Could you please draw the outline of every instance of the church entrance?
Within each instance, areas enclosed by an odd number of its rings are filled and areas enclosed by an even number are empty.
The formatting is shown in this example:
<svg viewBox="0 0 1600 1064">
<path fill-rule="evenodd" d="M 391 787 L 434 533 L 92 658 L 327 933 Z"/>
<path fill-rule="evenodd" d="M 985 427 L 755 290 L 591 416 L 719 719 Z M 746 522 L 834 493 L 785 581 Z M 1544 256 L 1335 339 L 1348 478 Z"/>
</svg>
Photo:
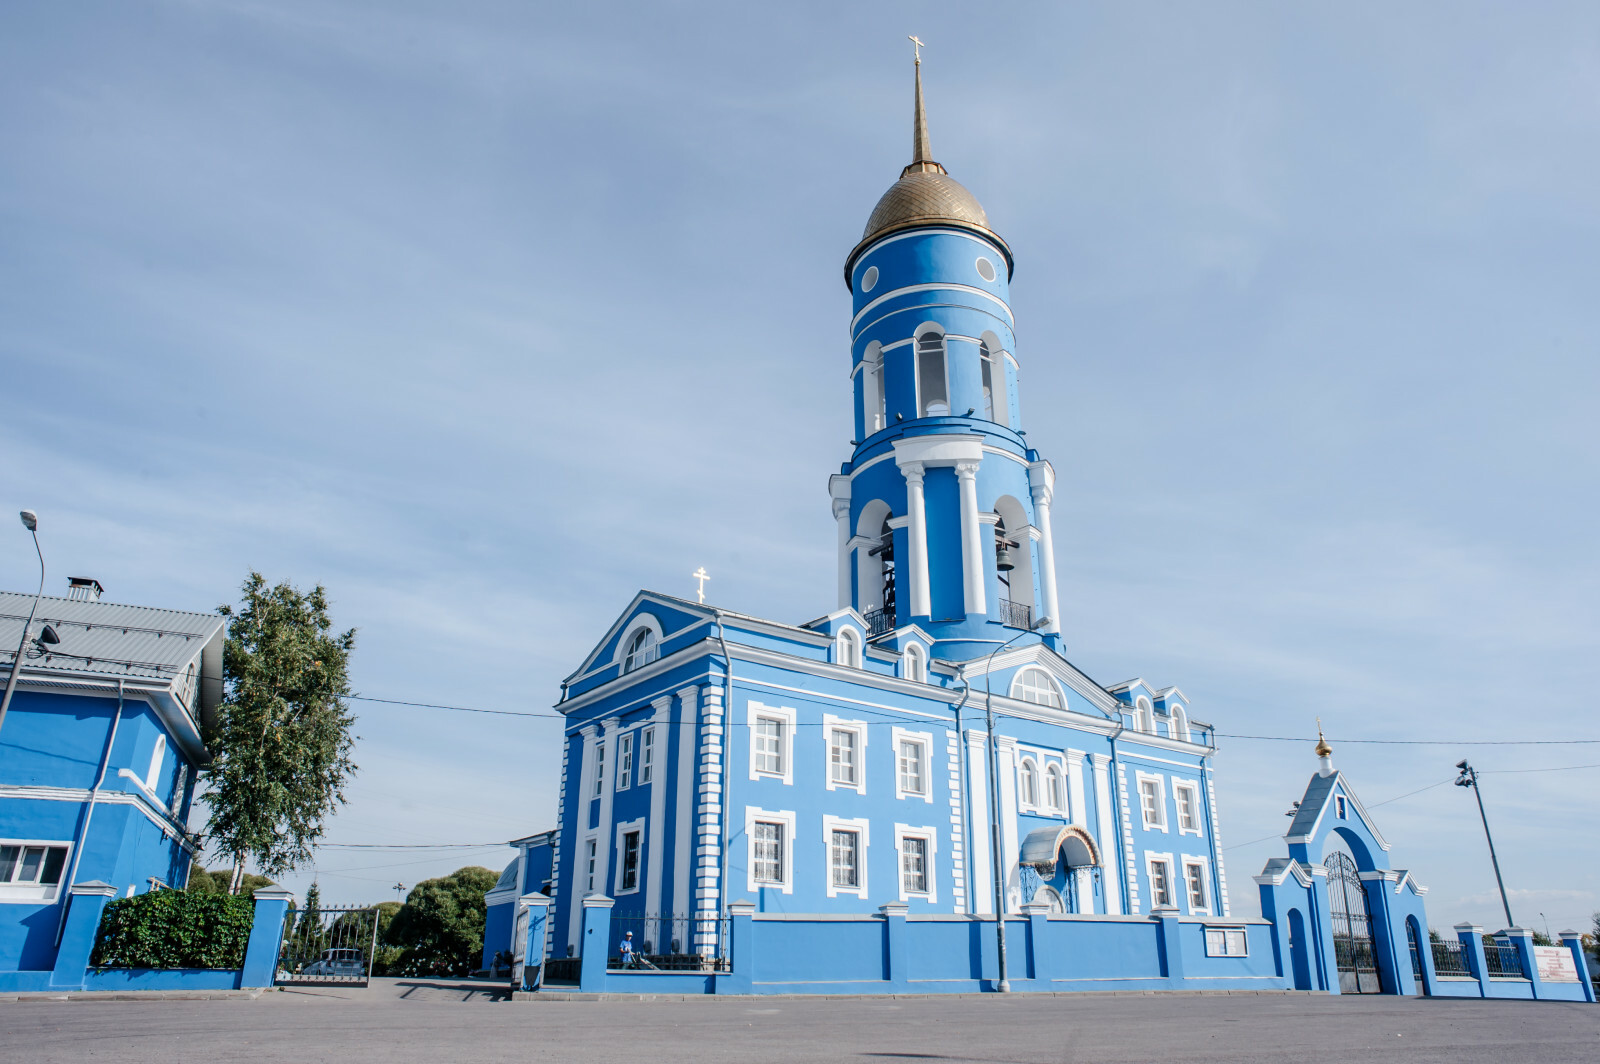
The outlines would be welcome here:
<svg viewBox="0 0 1600 1064">
<path fill-rule="evenodd" d="M 1328 888 L 1335 955 L 1341 993 L 1382 993 L 1383 989 L 1373 946 L 1372 922 L 1365 885 L 1359 877 L 1357 866 L 1348 854 L 1337 850 L 1330 853 L 1325 863 L 1328 873 Z"/>
</svg>

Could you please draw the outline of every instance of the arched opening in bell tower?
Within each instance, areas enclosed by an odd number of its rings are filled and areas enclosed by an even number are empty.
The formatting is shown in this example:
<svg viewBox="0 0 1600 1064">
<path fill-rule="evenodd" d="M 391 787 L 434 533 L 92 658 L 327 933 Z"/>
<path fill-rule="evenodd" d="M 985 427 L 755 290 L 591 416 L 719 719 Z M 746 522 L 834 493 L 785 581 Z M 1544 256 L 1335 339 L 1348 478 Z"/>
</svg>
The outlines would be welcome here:
<svg viewBox="0 0 1600 1064">
<path fill-rule="evenodd" d="M 1031 628 L 1034 614 L 1034 582 L 1031 539 L 1026 512 L 1017 500 L 1009 496 L 1003 496 L 996 502 L 995 509 L 998 519 L 995 524 L 995 564 L 997 581 L 1000 585 L 999 602 L 999 616 L 1001 623 L 1010 627 Z"/>
<path fill-rule="evenodd" d="M 916 339 L 916 360 L 918 417 L 937 417 L 950 415 L 950 407 L 946 341 L 942 330 L 932 323 L 919 327 Z"/>
<path fill-rule="evenodd" d="M 894 628 L 897 589 L 894 534 L 889 525 L 891 512 L 887 504 L 879 500 L 872 500 L 863 507 L 858 519 L 857 530 L 858 541 L 866 541 L 857 549 L 857 607 L 869 625 L 870 634 L 876 635 Z"/>
</svg>

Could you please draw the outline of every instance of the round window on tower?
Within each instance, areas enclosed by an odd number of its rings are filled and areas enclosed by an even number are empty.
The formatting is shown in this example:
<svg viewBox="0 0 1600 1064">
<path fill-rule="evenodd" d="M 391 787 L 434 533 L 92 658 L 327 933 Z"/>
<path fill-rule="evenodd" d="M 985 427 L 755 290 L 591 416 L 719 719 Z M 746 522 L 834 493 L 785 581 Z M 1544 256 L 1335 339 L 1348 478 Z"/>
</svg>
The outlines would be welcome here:
<svg viewBox="0 0 1600 1064">
<path fill-rule="evenodd" d="M 987 282 L 991 282 L 995 281 L 997 275 L 994 265 L 986 257 L 979 257 L 976 261 L 976 268 L 978 273 L 983 280 Z"/>
<path fill-rule="evenodd" d="M 879 277 L 879 272 L 877 266 L 872 266 L 867 269 L 862 276 L 861 283 L 861 292 L 864 293 L 870 292 L 875 286 Z"/>
</svg>

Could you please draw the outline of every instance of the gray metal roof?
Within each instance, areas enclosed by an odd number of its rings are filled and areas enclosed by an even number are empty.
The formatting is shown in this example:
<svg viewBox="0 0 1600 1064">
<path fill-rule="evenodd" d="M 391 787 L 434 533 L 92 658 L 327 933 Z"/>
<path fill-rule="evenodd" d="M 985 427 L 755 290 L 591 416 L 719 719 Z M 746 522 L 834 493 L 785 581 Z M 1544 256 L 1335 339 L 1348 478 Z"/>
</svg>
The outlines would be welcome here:
<svg viewBox="0 0 1600 1064">
<path fill-rule="evenodd" d="M 1285 834 L 1289 837 L 1298 837 L 1312 834 L 1322 811 L 1338 780 L 1338 774 L 1334 773 L 1327 776 L 1313 775 L 1288 830 Z"/>
</svg>

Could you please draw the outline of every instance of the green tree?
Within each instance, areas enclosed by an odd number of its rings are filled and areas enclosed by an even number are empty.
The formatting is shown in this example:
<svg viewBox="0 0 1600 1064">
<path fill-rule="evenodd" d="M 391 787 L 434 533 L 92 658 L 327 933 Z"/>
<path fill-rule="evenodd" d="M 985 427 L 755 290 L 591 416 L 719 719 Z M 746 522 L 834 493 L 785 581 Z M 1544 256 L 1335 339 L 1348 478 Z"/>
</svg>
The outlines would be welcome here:
<svg viewBox="0 0 1600 1064">
<path fill-rule="evenodd" d="M 355 629 L 333 634 L 325 589 L 319 585 L 304 595 L 285 582 L 269 587 L 262 574 L 252 571 L 243 583 L 241 605 L 218 607 L 229 623 L 224 656 L 224 695 L 216 724 L 206 739 L 215 759 L 206 771 L 209 839 L 235 865 L 230 891 L 238 893 L 248 858 L 268 875 L 282 875 L 309 859 L 326 817 L 345 801 L 342 788 L 357 768 L 351 761 L 353 717 L 347 712 L 348 662 L 355 640 Z"/>
<path fill-rule="evenodd" d="M 307 891 L 304 910 L 300 913 L 295 932 L 295 938 L 300 944 L 300 956 L 311 956 L 320 949 L 322 938 L 320 903 L 320 887 L 315 879 Z"/>
<path fill-rule="evenodd" d="M 446 876 L 421 882 L 412 889 L 390 923 L 387 937 L 389 944 L 400 948 L 400 956 L 389 966 L 393 974 L 413 976 L 464 976 L 477 968 L 481 960 L 486 910 L 484 896 L 496 883 L 499 875 L 486 868 L 471 865 Z"/>
<path fill-rule="evenodd" d="M 233 869 L 206 870 L 198 860 L 193 860 L 186 890 L 195 893 L 229 894 L 233 875 Z M 247 873 L 243 878 L 238 893 L 242 896 L 248 897 L 257 889 L 277 885 L 268 877 Z"/>
</svg>

